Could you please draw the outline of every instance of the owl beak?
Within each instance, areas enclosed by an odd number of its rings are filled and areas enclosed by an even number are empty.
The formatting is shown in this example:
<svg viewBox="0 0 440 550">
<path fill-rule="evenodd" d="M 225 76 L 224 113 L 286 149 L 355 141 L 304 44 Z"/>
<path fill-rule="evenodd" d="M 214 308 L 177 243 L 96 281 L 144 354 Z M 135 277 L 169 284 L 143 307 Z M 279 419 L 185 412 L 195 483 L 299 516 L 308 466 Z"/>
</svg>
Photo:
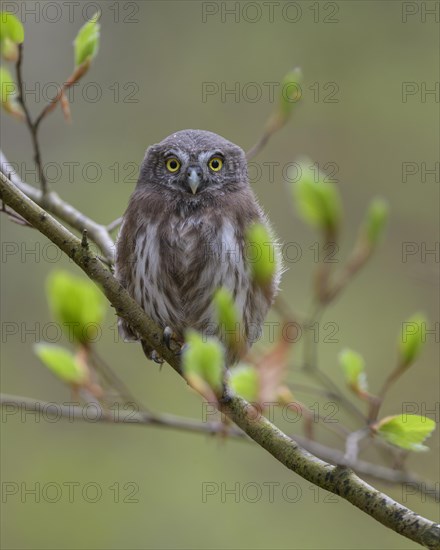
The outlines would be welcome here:
<svg viewBox="0 0 440 550">
<path fill-rule="evenodd" d="M 196 194 L 201 182 L 200 176 L 197 169 L 195 168 L 190 168 L 188 171 L 188 184 L 193 194 Z"/>
</svg>

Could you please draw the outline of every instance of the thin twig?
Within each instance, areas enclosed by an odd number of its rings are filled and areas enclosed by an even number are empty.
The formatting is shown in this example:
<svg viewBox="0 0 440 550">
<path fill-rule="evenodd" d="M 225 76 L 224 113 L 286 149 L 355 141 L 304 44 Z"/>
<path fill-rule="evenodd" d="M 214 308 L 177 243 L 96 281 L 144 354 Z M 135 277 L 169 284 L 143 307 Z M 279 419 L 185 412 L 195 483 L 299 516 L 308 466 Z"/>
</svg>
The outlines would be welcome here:
<svg viewBox="0 0 440 550">
<path fill-rule="evenodd" d="M 364 423 L 366 423 L 366 417 L 364 413 L 351 401 L 343 394 L 339 388 L 333 381 L 325 372 L 318 368 L 311 369 L 306 369 L 305 372 L 323 384 L 327 388 L 332 392 L 338 394 L 338 399 L 343 407 L 355 415 Z"/>
<path fill-rule="evenodd" d="M 115 245 L 105 226 L 97 223 L 88 217 L 68 203 L 64 201 L 54 192 L 49 192 L 44 196 L 42 192 L 34 187 L 22 181 L 0 149 L 0 169 L 5 175 L 9 174 L 12 182 L 26 195 L 36 203 L 66 223 L 71 227 L 82 233 L 84 229 L 87 229 L 88 235 L 95 243 L 98 247 L 101 253 L 98 257 L 102 256 L 106 264 L 110 266 L 114 263 L 114 253 Z"/>
<path fill-rule="evenodd" d="M 287 322 L 294 324 L 296 323 L 299 324 L 299 316 L 293 311 L 291 307 L 282 294 L 277 294 L 273 307 L 282 318 Z"/>
<path fill-rule="evenodd" d="M 330 292 L 330 280 L 333 269 L 333 262 L 327 261 L 326 255 L 323 255 L 317 267 L 315 275 L 315 288 L 314 288 L 316 300 L 323 306 L 328 304 L 330 300 L 329 300 L 328 296 Z M 337 244 L 337 232 L 333 227 L 329 227 L 324 230 L 324 241 L 322 245 L 322 250 L 333 249 Z"/>
<path fill-rule="evenodd" d="M 21 410 L 39 413 L 43 419 L 48 417 L 53 424 L 53 417 L 66 418 L 70 420 L 98 423 L 134 424 L 167 428 L 197 433 L 225 435 L 225 428 L 223 422 L 217 421 L 200 421 L 167 414 L 156 414 L 144 411 L 124 411 L 118 407 L 108 410 L 101 407 L 96 407 L 96 414 L 92 416 L 87 413 L 89 409 L 73 403 L 69 404 L 59 404 L 26 397 L 4 394 L 0 394 L 0 405 L 4 408 L 2 416 L 4 422 L 13 417 Z M 439 498 L 440 493 L 437 486 L 432 482 L 411 474 L 374 464 L 358 459 L 352 464 L 352 468 L 359 473 L 375 479 L 389 483 L 404 483 L 414 485 L 417 490 L 431 498 Z M 343 464 L 345 454 L 340 451 L 295 434 L 294 439 L 303 447 L 321 458 L 329 461 L 336 465 Z M 249 441 L 244 432 L 237 427 L 229 427 L 226 434 L 229 438 Z"/>
<path fill-rule="evenodd" d="M 321 424 L 325 428 L 341 437 L 345 440 L 351 433 L 346 426 L 339 422 L 327 422 L 327 418 L 309 408 L 301 402 L 297 401 L 294 403 L 299 406 L 300 410 L 304 413 L 307 427 L 307 419 L 313 423 L 316 418 Z"/>
<path fill-rule="evenodd" d="M 372 249 L 365 243 L 355 246 L 355 249 L 342 270 L 337 276 L 332 286 L 328 290 L 325 296 L 326 303 L 334 300 L 355 276 L 365 264 L 371 255 Z"/>
<path fill-rule="evenodd" d="M 357 462 L 359 451 L 359 443 L 369 432 L 368 428 L 363 428 L 354 432 L 353 432 L 347 437 L 346 442 L 346 449 L 344 457 L 345 464 L 351 467 L 353 463 Z"/>
<path fill-rule="evenodd" d="M 7 421 L 8 417 L 15 415 L 18 410 L 38 412 L 43 418 L 48 418 L 52 420 L 52 416 L 87 422 L 97 422 L 121 424 L 135 424 L 156 426 L 198 433 L 216 434 L 224 432 L 225 428 L 223 423 L 219 421 L 209 421 L 204 422 L 166 414 L 156 414 L 146 411 L 138 411 L 128 410 L 118 407 L 107 409 L 95 402 L 96 413 L 92 416 L 89 412 L 89 407 L 82 407 L 76 403 L 60 404 L 24 397 L 5 394 L 0 394 L 0 403 L 5 409 L 3 413 L 3 420 Z M 246 438 L 245 433 L 237 428 L 229 428 L 228 435 L 235 438 Z"/>
<path fill-rule="evenodd" d="M 288 117 L 285 116 L 278 112 L 271 115 L 266 124 L 266 126 L 261 136 L 254 146 L 246 152 L 246 157 L 248 161 L 254 157 L 261 152 L 268 142 L 272 136 L 286 124 Z"/>
<path fill-rule="evenodd" d="M 266 131 L 265 131 L 256 143 L 247 151 L 246 156 L 246 157 L 248 161 L 258 155 L 268 142 L 272 134 Z"/>
<path fill-rule="evenodd" d="M 63 100 L 64 97 L 67 102 L 67 96 L 65 96 L 65 92 L 73 85 L 80 80 L 80 79 L 87 71 L 90 65 L 90 61 L 88 60 L 78 67 L 73 72 L 62 86 L 60 86 L 58 91 L 54 98 L 43 109 L 36 119 L 34 126 L 36 130 L 40 127 L 39 126 L 43 120 L 49 113 L 53 111 L 58 103 Z"/>
<path fill-rule="evenodd" d="M 13 210 L 7 209 L 3 202 L 1 207 L 0 212 L 6 214 L 9 218 L 12 221 L 18 224 L 19 225 L 26 227 L 32 227 L 32 225 L 28 223 L 25 219 L 20 216 L 15 212 Z"/>
<path fill-rule="evenodd" d="M 148 410 L 133 394 L 121 379 L 116 374 L 113 370 L 93 347 L 89 351 L 89 357 L 91 360 L 93 365 L 97 369 L 110 385 L 126 403 L 131 403 L 136 405 L 140 411 L 147 412 Z"/>
<path fill-rule="evenodd" d="M 377 396 L 370 396 L 369 422 L 372 423 L 376 421 L 378 417 L 380 409 L 387 393 L 391 387 L 395 382 L 406 370 L 405 365 L 399 362 L 392 372 L 389 375 L 386 379 L 378 393 Z"/>
<path fill-rule="evenodd" d="M 21 106 L 25 115 L 25 120 L 31 136 L 34 154 L 34 159 L 37 169 L 43 197 L 47 194 L 48 189 L 47 184 L 47 180 L 44 172 L 43 165 L 38 137 L 38 125 L 32 121 L 29 109 L 28 109 L 25 98 L 24 83 L 22 75 L 23 49 L 23 43 L 18 45 L 18 58 L 16 64 L 16 71 L 18 91 L 17 101 Z"/>
<path fill-rule="evenodd" d="M 326 389 L 299 383 L 293 382 L 289 384 L 289 388 L 291 388 L 294 392 L 298 391 L 299 392 L 308 394 L 313 395 L 320 395 L 328 399 L 339 400 L 339 396 L 338 394 Z"/>
<path fill-rule="evenodd" d="M 123 217 L 119 217 L 109 224 L 108 223 L 106 230 L 110 233 L 119 228 L 119 227 L 122 223 L 123 219 Z"/>
<path fill-rule="evenodd" d="M 306 331 L 304 335 L 303 356 L 303 370 L 306 374 L 319 382 L 328 390 L 336 396 L 341 405 L 354 415 L 365 425 L 367 420 L 366 416 L 351 400 L 346 397 L 336 383 L 324 372 L 318 367 L 317 356 L 317 343 L 313 341 L 312 331 Z M 312 326 L 319 321 L 323 312 L 323 304 L 317 304 L 313 303 L 307 321 L 303 323 L 304 328 Z"/>
</svg>

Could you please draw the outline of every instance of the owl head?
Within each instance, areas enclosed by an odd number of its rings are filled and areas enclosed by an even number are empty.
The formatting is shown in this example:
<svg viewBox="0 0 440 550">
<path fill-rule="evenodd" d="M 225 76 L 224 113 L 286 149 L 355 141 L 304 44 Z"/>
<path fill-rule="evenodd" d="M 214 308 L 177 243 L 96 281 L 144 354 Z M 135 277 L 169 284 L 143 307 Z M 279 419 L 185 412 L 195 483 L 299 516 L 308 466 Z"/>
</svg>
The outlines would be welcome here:
<svg viewBox="0 0 440 550">
<path fill-rule="evenodd" d="M 246 158 L 244 152 L 241 148 L 220 136 L 208 131 L 187 129 L 177 132 L 167 137 L 163 141 L 148 148 L 142 165 L 138 182 L 138 188 L 148 185 L 177 194 L 191 200 L 196 200 L 214 193 L 238 190 L 248 185 Z"/>
</svg>

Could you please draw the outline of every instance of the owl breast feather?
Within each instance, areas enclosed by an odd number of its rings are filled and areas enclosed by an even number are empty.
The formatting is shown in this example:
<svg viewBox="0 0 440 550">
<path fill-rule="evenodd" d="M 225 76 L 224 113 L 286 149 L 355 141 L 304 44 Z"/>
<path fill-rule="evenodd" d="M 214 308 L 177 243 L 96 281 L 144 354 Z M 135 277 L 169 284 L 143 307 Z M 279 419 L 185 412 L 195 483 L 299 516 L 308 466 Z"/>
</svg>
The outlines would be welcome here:
<svg viewBox="0 0 440 550">
<path fill-rule="evenodd" d="M 243 244 L 237 240 L 232 224 L 225 220 L 219 227 L 205 219 L 169 219 L 166 225 L 150 224 L 143 236 L 138 235 L 135 252 L 136 264 L 134 270 L 134 298 L 155 321 L 162 326 L 169 326 L 182 336 L 187 328 L 215 332 L 214 327 L 216 320 L 212 304 L 212 298 L 216 289 L 224 286 L 233 294 L 238 313 L 242 317 L 248 291 L 248 269 L 245 264 L 243 254 Z"/>
<path fill-rule="evenodd" d="M 191 328 L 208 335 L 216 335 L 226 344 L 228 363 L 236 362 L 239 358 L 261 335 L 261 327 L 271 303 L 271 298 L 253 284 L 249 264 L 246 260 L 243 228 L 237 228 L 237 223 L 220 214 L 210 213 L 210 215 L 181 217 L 177 216 L 141 224 L 136 232 L 135 244 L 129 270 L 125 270 L 124 286 L 150 317 L 162 328 L 169 327 L 183 341 L 187 329 Z M 240 350 L 228 348 L 224 328 L 219 325 L 213 302 L 214 292 L 221 287 L 228 289 L 234 300 L 239 324 L 238 331 L 244 343 Z M 120 330 L 125 339 L 137 339 L 125 322 L 120 322 Z"/>
</svg>

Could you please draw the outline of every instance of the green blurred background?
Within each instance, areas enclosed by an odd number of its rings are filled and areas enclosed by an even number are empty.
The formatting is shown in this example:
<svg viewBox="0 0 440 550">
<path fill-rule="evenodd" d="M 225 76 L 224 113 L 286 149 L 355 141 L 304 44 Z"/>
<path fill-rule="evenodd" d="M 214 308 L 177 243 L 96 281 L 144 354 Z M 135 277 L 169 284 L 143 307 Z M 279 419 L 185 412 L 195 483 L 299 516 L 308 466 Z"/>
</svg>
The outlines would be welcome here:
<svg viewBox="0 0 440 550">
<path fill-rule="evenodd" d="M 371 390 L 376 391 L 394 364 L 401 322 L 418 310 L 425 312 L 438 335 L 428 335 L 423 357 L 389 392 L 382 414 L 399 414 L 403 403 L 414 403 L 420 412 L 439 420 L 438 320 L 438 257 L 422 253 L 438 244 L 438 175 L 420 175 L 423 161 L 430 170 L 438 158 L 438 96 L 423 95 L 423 83 L 431 90 L 438 79 L 438 29 L 433 16 L 421 13 L 421 3 L 359 1 L 273 3 L 273 22 L 262 2 L 260 20 L 254 3 L 207 3 L 196 1 L 82 2 L 76 7 L 54 2 L 6 2 L 24 21 L 26 34 L 24 72 L 29 87 L 51 95 L 55 90 L 44 85 L 65 80 L 73 66 L 72 42 L 83 21 L 101 5 L 102 34 L 100 52 L 85 80 L 77 87 L 72 104 L 73 124 L 66 126 L 59 110 L 44 122 L 41 134 L 44 161 L 56 163 L 63 169 L 52 188 L 93 218 L 106 224 L 123 213 L 134 184 L 131 163 L 139 164 L 148 145 L 181 128 L 201 128 L 218 132 L 246 149 L 253 145 L 274 106 L 263 83 L 278 82 L 291 66 L 301 65 L 305 76 L 303 101 L 288 126 L 277 134 L 257 159 L 263 175 L 252 185 L 282 241 L 299 244 L 303 256 L 289 266 L 282 283 L 283 295 L 300 313 L 308 307 L 314 263 L 311 248 L 319 238 L 298 219 L 283 181 L 282 166 L 304 154 L 323 165 L 334 162 L 344 205 L 344 224 L 339 261 L 350 251 L 366 206 L 373 195 L 387 198 L 392 212 L 387 234 L 375 256 L 338 301 L 327 310 L 322 322 L 337 323 L 336 343 L 325 343 L 320 333 L 319 364 L 339 385 L 344 383 L 335 358 L 346 345 L 362 352 L 366 359 Z M 15 415 L 2 419 L 2 481 L 20 485 L 80 483 L 72 503 L 65 490 L 58 504 L 19 494 L 6 498 L 1 515 L 3 548 L 101 548 L 416 548 L 415 544 L 388 530 L 341 499 L 332 499 L 287 470 L 254 444 L 146 427 L 60 422 L 51 423 Z M 19 327 L 16 335 L 2 334 L 2 391 L 54 402 L 71 401 L 71 393 L 36 360 L 31 345 L 43 337 L 50 317 L 45 297 L 45 279 L 52 269 L 61 268 L 80 273 L 68 259 L 54 260 L 53 249 L 36 232 L 15 225 L 2 216 L 1 323 Z M 142 402 L 155 410 L 201 418 L 201 402 L 170 369 L 146 362 L 139 347 L 114 341 L 114 315 L 110 307 L 98 348 Z M 24 126 L 2 114 L 1 144 L 10 161 L 19 162 L 23 177 L 33 184 L 31 142 Z M 422 514 L 438 521 L 438 504 L 424 496 L 403 494 L 401 487 L 372 484 Z M 429 441 L 430 452 L 409 457 L 409 468 L 438 483 L 438 430 Z M 202 497 L 203 482 L 239 488 L 238 503 L 233 495 Z M 240 90 L 240 97 L 213 95 L 203 101 L 202 88 L 206 82 Z M 81 496 L 82 487 L 90 482 L 99 486 L 103 495 L 94 504 Z M 261 99 L 252 103 L 243 94 L 249 82 L 256 82 L 262 91 Z M 102 173 L 95 183 L 93 171 L 81 173 L 87 163 L 98 163 Z M 404 82 L 414 82 L 417 92 L 402 101 Z M 414 242 L 418 251 L 403 261 L 401 247 Z M 249 502 L 255 494 L 245 483 L 258 483 L 263 495 L 258 502 Z M 419 172 L 403 179 L 402 164 L 407 162 Z M 29 98 L 34 114 L 43 107 L 43 97 Z M 269 182 L 268 162 L 278 162 L 273 183 Z M 321 442 L 336 444 L 332 435 L 319 429 Z M 66 163 L 80 163 L 71 182 Z M 290 382 L 305 382 L 305 378 L 292 368 Z M 264 483 L 277 484 L 272 503 Z M 297 394 L 309 406 L 317 401 L 316 396 Z M 336 103 L 324 101 L 336 84 Z M 291 433 L 301 433 L 301 423 L 287 425 Z M 296 483 L 284 499 L 281 489 L 291 482 Z M 122 489 L 118 503 L 112 491 L 115 483 Z M 135 502 L 122 502 L 136 487 Z M 419 12 L 403 20 L 402 9 Z M 5 254 L 9 242 L 17 245 L 13 254 Z M 203 19 L 203 9 L 219 12 Z M 302 344 L 293 349 L 293 365 Z M 227 9 L 238 9 L 236 16 L 224 14 Z M 381 461 L 374 452 L 364 456 Z M 36 8 L 39 21 L 29 11 Z M 341 410 L 336 418 L 347 420 Z"/>
</svg>

